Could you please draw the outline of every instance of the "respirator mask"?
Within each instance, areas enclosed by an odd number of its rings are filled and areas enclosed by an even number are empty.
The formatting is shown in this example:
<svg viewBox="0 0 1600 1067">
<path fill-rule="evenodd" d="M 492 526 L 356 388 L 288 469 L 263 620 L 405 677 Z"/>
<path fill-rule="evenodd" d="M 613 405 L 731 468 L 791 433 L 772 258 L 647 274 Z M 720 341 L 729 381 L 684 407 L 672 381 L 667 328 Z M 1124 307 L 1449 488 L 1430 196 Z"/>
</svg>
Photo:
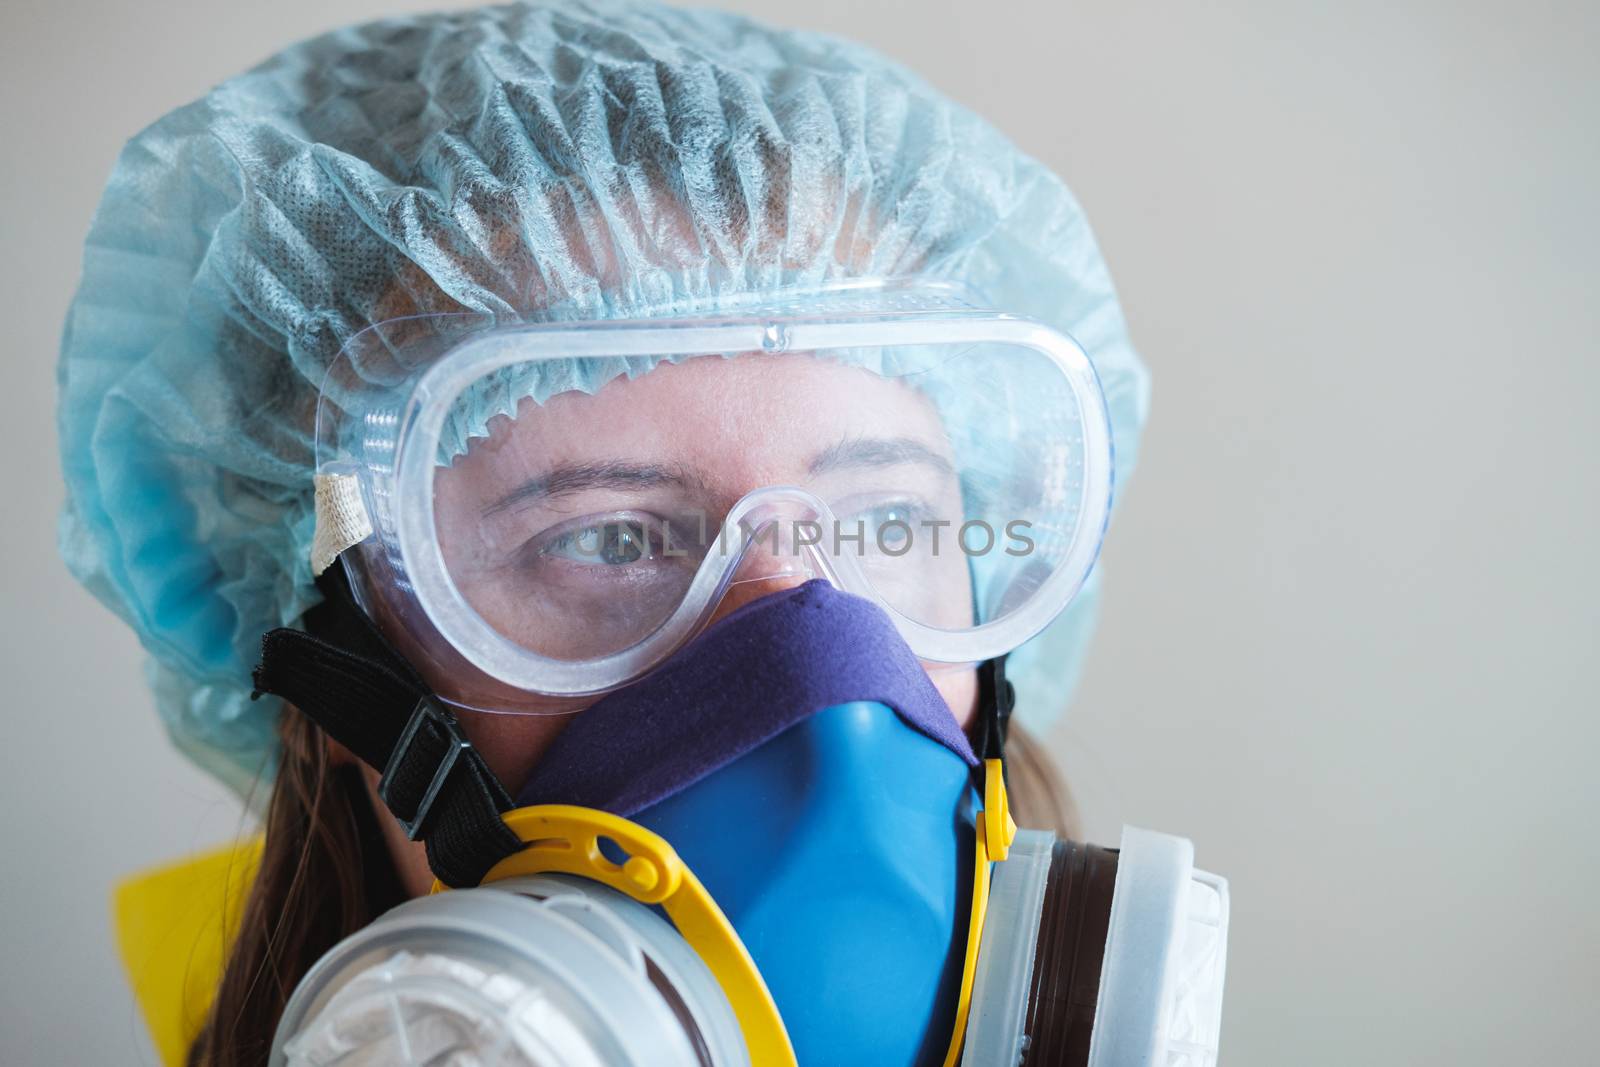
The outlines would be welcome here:
<svg viewBox="0 0 1600 1067">
<path fill-rule="evenodd" d="M 315 568 L 329 600 L 298 630 L 268 634 L 256 686 L 287 698 L 382 775 L 379 794 L 411 837 L 426 840 L 437 892 L 397 907 L 329 952 L 302 980 L 280 1021 L 274 1064 L 825 1065 L 1208 1064 L 1215 1061 L 1228 914 L 1227 884 L 1196 869 L 1186 840 L 1130 829 L 1113 850 L 1016 827 L 1006 799 L 1005 737 L 1013 700 L 1004 657 L 1055 619 L 1090 574 L 1110 510 L 1113 453 L 1104 401 L 1088 358 L 1072 340 L 1032 320 L 996 313 L 953 287 L 872 285 L 785 296 L 688 318 L 526 323 L 488 314 L 421 316 L 379 324 L 354 338 L 331 370 L 319 405 Z M 514 791 L 496 778 L 461 726 L 479 716 L 559 716 L 560 730 Z"/>
</svg>

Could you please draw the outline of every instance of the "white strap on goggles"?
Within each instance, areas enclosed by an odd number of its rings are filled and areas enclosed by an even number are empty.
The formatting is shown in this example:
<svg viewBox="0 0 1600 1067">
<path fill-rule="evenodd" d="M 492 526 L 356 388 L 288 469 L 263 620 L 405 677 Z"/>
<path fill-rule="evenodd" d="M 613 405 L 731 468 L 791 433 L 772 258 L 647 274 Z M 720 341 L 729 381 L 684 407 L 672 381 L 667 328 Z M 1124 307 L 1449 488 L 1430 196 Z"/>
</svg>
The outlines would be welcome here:
<svg viewBox="0 0 1600 1067">
<path fill-rule="evenodd" d="M 315 527 L 310 558 L 313 576 L 319 576 L 330 567 L 340 553 L 371 536 L 373 527 L 361 496 L 358 478 L 352 474 L 316 474 L 314 478 Z"/>
</svg>

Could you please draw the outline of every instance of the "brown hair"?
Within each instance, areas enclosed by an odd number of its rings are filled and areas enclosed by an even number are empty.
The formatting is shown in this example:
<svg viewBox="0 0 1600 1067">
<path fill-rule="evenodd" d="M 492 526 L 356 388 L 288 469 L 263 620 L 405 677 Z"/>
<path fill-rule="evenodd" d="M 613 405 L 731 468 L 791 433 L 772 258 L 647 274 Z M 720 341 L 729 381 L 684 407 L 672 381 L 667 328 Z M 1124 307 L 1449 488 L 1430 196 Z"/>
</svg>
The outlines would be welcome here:
<svg viewBox="0 0 1600 1067">
<path fill-rule="evenodd" d="M 187 1059 L 195 1067 L 242 1067 L 267 1063 L 277 1023 L 296 985 L 314 963 L 333 946 L 403 899 L 401 884 L 374 816 L 358 766 L 332 764 L 324 733 L 296 709 L 286 708 L 280 720 L 282 754 L 265 822 L 264 850 L 208 1018 Z"/>
<path fill-rule="evenodd" d="M 265 843 L 260 863 L 208 1020 L 189 1052 L 190 1067 L 253 1067 L 267 1062 L 278 1021 L 296 985 L 315 962 L 332 947 L 405 897 L 358 767 L 331 763 L 324 733 L 300 712 L 288 707 L 281 720 L 282 756 L 265 823 Z M 1019 825 L 1052 830 L 1066 838 L 1076 829 L 1076 813 L 1068 791 L 1042 747 L 1024 731 L 1012 725 L 1007 747 L 1009 791 L 1014 816 Z"/>
<path fill-rule="evenodd" d="M 1008 801 L 1015 821 L 1020 827 L 1053 831 L 1059 838 L 1080 840 L 1081 828 L 1077 807 L 1063 776 L 1042 744 L 1014 721 L 1009 726 L 1005 749 Z"/>
</svg>

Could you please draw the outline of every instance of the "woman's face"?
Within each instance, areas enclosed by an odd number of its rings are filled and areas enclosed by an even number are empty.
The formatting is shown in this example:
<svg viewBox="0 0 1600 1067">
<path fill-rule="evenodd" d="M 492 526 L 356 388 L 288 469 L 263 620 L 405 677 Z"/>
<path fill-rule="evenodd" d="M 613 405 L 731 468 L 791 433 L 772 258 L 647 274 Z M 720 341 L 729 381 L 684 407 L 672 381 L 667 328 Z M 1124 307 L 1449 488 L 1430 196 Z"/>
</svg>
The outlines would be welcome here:
<svg viewBox="0 0 1600 1067">
<path fill-rule="evenodd" d="M 730 359 L 699 357 L 608 383 L 595 394 L 565 393 L 490 421 L 490 433 L 435 476 L 436 523 L 446 566 L 465 599 L 501 634 L 545 656 L 587 658 L 629 646 L 658 625 L 679 601 L 731 507 L 752 490 L 775 485 L 801 487 L 830 505 L 844 534 L 865 537 L 840 541 L 892 607 L 936 625 L 969 626 L 973 613 L 966 559 L 961 551 L 930 551 L 930 538 L 911 538 L 909 551 L 875 535 L 887 523 L 962 523 L 962 502 L 948 441 L 934 407 L 920 392 L 902 382 L 837 362 L 795 355 L 751 355 Z M 463 727 L 498 777 L 514 791 L 570 717 L 595 698 L 530 700 L 479 674 L 472 682 L 475 705 L 535 709 L 535 714 L 463 713 Z M 713 619 L 744 603 L 808 580 L 791 540 L 795 515 L 784 514 L 747 549 Z M 964 727 L 975 711 L 977 678 L 971 669 L 939 669 L 929 675 Z M 403 878 L 413 892 L 423 892 L 432 879 L 417 843 L 407 842 L 396 826 L 390 828 Z M 443 669 L 425 658 L 418 666 L 439 692 L 459 691 L 459 679 L 435 677 Z M 379 620 L 397 638 L 395 619 Z"/>
</svg>

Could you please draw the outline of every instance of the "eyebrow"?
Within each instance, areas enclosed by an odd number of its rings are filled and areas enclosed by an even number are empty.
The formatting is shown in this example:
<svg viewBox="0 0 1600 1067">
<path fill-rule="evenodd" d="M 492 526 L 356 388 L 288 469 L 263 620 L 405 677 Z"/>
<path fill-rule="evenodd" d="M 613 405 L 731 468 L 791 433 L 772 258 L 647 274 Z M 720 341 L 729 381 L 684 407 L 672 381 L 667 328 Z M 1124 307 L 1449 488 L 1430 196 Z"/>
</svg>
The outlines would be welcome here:
<svg viewBox="0 0 1600 1067">
<path fill-rule="evenodd" d="M 487 517 L 531 499 L 546 500 L 584 491 L 600 489 L 642 489 L 666 486 L 685 487 L 691 480 L 679 471 L 662 465 L 642 465 L 616 461 L 563 465 L 530 479 L 483 508 L 482 514 Z M 808 472 L 813 475 L 846 468 L 879 467 L 918 463 L 928 466 L 945 476 L 954 476 L 954 469 L 948 460 L 928 446 L 912 438 L 854 438 L 837 443 L 813 457 L 808 464 Z"/>
<path fill-rule="evenodd" d="M 662 465 L 641 465 L 615 461 L 562 465 L 527 481 L 484 508 L 482 514 L 487 517 L 530 499 L 545 500 L 592 489 L 635 489 L 652 488 L 666 485 L 682 486 L 688 483 L 682 474 Z"/>
<path fill-rule="evenodd" d="M 954 476 L 954 468 L 946 458 L 928 446 L 912 438 L 854 438 L 839 442 L 813 457 L 808 466 L 809 473 L 815 475 L 842 468 L 861 467 L 880 467 L 914 463 L 929 466 L 944 476 Z"/>
</svg>

